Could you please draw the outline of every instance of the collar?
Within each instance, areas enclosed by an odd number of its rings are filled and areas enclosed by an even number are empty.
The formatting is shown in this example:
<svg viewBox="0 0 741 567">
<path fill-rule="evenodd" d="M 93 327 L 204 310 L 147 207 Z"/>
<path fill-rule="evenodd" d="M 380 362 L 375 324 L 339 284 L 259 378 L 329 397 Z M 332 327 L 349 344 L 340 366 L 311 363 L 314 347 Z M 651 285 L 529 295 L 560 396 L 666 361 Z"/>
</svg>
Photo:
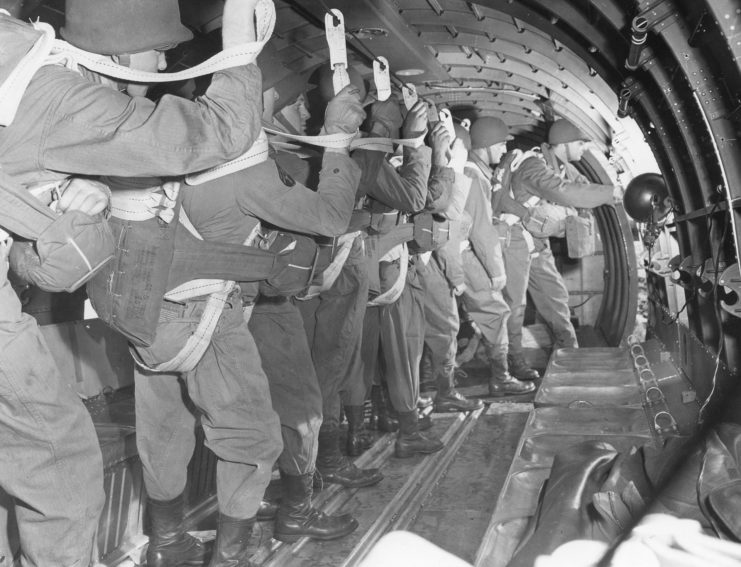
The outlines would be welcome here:
<svg viewBox="0 0 741 567">
<path fill-rule="evenodd" d="M 493 173 L 491 167 L 478 156 L 472 152 L 469 155 L 469 161 L 476 165 L 480 169 L 482 174 L 488 179 L 492 179 Z"/>
</svg>

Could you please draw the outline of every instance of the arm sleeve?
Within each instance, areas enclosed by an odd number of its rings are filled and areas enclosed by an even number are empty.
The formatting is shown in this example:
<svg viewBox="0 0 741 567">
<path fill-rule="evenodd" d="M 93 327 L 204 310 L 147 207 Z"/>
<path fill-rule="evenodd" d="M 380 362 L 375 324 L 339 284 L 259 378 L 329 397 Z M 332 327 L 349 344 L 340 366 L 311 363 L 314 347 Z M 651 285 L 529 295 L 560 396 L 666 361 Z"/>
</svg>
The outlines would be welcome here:
<svg viewBox="0 0 741 567">
<path fill-rule="evenodd" d="M 431 148 L 424 146 L 414 149 L 404 147 L 404 162 L 398 171 L 385 159 L 378 160 L 378 156 L 362 156 L 364 173 L 363 180 L 367 185 L 360 190 L 387 206 L 405 213 L 414 213 L 423 210 L 427 201 L 428 182 L 431 166 Z M 375 153 L 383 156 L 382 152 L 371 152 L 363 149 L 362 154 Z M 366 176 L 365 172 L 370 173 L 370 177 Z"/>
<path fill-rule="evenodd" d="M 212 167 L 241 155 L 252 145 L 260 130 L 261 99 L 261 77 L 259 69 L 253 64 L 215 73 L 207 93 L 194 101 L 174 96 L 164 96 L 157 104 L 143 97 L 132 97 L 106 86 L 93 84 L 63 68 L 48 66 L 41 69 L 32 82 L 27 95 L 29 106 L 24 107 L 25 111 L 41 111 L 37 116 L 47 116 L 38 155 L 41 168 L 79 174 L 135 176 L 176 176 Z M 54 105 L 49 105 L 49 95 L 43 92 L 58 93 Z"/>
<path fill-rule="evenodd" d="M 355 194 L 360 177 L 360 169 L 351 158 L 342 154 L 328 152 L 324 154 L 319 180 L 318 190 L 314 191 L 293 180 L 286 180 L 279 186 L 269 188 L 250 179 L 249 170 L 245 170 L 244 182 L 241 187 L 238 202 L 241 210 L 282 228 L 302 233 L 329 236 L 337 236 L 346 232 L 355 201 Z M 273 178 L 276 183 L 280 177 L 277 173 Z"/>
<path fill-rule="evenodd" d="M 428 190 L 427 201 L 425 209 L 430 212 L 440 214 L 446 211 L 452 197 L 453 185 L 455 178 L 453 170 L 447 167 L 443 167 L 432 165 L 428 185 Z"/>
<path fill-rule="evenodd" d="M 472 248 L 476 256 L 481 262 L 490 278 L 496 277 L 505 273 L 499 237 L 498 233 L 487 214 L 489 209 L 481 180 L 476 177 L 473 181 L 465 209 L 472 219 L 472 226 L 469 238 Z"/>
<path fill-rule="evenodd" d="M 564 180 L 541 160 L 535 156 L 524 161 L 513 178 L 513 183 L 520 183 L 520 188 L 531 194 L 560 205 L 582 208 L 592 208 L 612 202 L 613 187 L 608 185 L 569 182 Z"/>
</svg>

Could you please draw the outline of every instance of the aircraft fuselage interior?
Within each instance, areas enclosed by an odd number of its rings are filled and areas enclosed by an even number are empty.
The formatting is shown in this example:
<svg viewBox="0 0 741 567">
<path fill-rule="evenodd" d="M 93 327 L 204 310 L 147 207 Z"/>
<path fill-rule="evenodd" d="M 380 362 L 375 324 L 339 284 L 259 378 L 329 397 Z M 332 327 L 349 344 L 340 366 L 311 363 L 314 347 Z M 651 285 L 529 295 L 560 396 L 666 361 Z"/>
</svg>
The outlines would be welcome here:
<svg viewBox="0 0 741 567">
<path fill-rule="evenodd" d="M 741 565 L 741 0 L 0 0 L 0 202 L 0 286 L 0 349 L 0 567 L 353 566 L 439 565 L 488 567 Z M 72 281 L 52 285 L 52 270 Z"/>
</svg>

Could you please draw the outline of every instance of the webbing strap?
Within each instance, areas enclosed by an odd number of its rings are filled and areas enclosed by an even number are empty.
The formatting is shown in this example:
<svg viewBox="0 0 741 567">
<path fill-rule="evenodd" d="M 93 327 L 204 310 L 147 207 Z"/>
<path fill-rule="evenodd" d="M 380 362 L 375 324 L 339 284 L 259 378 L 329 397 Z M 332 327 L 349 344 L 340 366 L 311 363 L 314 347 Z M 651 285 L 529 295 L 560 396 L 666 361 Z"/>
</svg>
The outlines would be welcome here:
<svg viewBox="0 0 741 567">
<path fill-rule="evenodd" d="M 190 335 L 182 349 L 171 359 L 165 362 L 148 367 L 135 357 L 136 363 L 147 370 L 155 372 L 189 372 L 196 366 L 203 356 L 211 340 L 227 299 L 233 288 L 233 282 L 222 282 L 222 289 L 210 295 L 207 302 L 196 330 Z"/>
<path fill-rule="evenodd" d="M 257 40 L 226 49 L 197 66 L 177 73 L 152 73 L 135 70 L 117 64 L 110 57 L 85 51 L 73 46 L 65 41 L 56 39 L 54 30 L 49 24 L 42 22 L 33 22 L 33 27 L 42 34 L 27 53 L 0 86 L 0 126 L 6 126 L 12 123 L 22 97 L 35 73 L 44 65 L 63 65 L 74 70 L 81 66 L 103 75 L 127 82 L 155 83 L 174 82 L 206 75 L 229 68 L 254 63 L 258 55 L 271 36 L 275 25 L 275 9 L 272 0 L 258 0 L 255 10 Z"/>
<path fill-rule="evenodd" d="M 192 175 L 186 176 L 185 183 L 189 185 L 198 185 L 257 165 L 267 160 L 269 153 L 269 144 L 266 133 L 304 143 L 327 148 L 338 148 L 361 149 L 391 153 L 395 143 L 414 148 L 420 147 L 423 143 L 426 132 L 416 138 L 406 139 L 376 138 L 358 138 L 358 132 L 350 133 L 337 133 L 312 136 L 294 134 L 264 126 L 257 139 L 249 149 L 239 157 L 227 162 Z"/>
<path fill-rule="evenodd" d="M 54 39 L 51 52 L 52 63 L 71 65 L 80 65 L 92 71 L 127 82 L 153 83 L 176 82 L 206 75 L 229 68 L 253 63 L 271 36 L 275 25 L 275 9 L 272 0 L 259 0 L 255 8 L 256 28 L 257 40 L 224 50 L 198 65 L 186 70 L 174 73 L 153 73 L 134 70 L 117 64 L 109 57 L 93 53 L 77 48 L 62 40 Z M 49 24 L 33 24 L 38 29 Z"/>
<path fill-rule="evenodd" d="M 235 282 L 220 280 L 194 280 L 183 284 L 165 294 L 165 299 L 176 301 L 182 301 L 190 298 L 210 294 L 196 330 L 189 336 L 181 350 L 170 360 L 149 367 L 145 365 L 135 356 L 135 360 L 138 365 L 150 371 L 157 372 L 189 372 L 196 366 L 203 356 L 210 342 L 228 297 L 234 288 Z M 199 239 L 203 239 L 181 208 L 178 222 Z"/>
<path fill-rule="evenodd" d="M 189 175 L 185 177 L 185 183 L 189 185 L 197 185 L 255 166 L 267 160 L 269 152 L 269 144 L 264 130 L 261 130 L 259 136 L 250 148 L 243 154 L 237 158 L 195 174 Z"/>
<path fill-rule="evenodd" d="M 33 76 L 50 53 L 54 40 L 54 30 L 47 24 L 43 24 L 48 27 L 38 31 L 43 32 L 30 49 L 0 86 L 0 126 L 6 126 L 12 123 L 23 95 Z"/>
<path fill-rule="evenodd" d="M 235 282 L 216 279 L 196 279 L 184 283 L 169 291 L 164 295 L 165 299 L 180 302 L 193 298 L 209 294 L 220 293 L 226 285 L 230 291 L 233 287 Z M 202 241 L 202 237 L 192 223 L 183 209 L 181 207 L 179 215 L 179 223 L 195 237 Z"/>
<path fill-rule="evenodd" d="M 405 286 L 408 269 L 409 252 L 406 243 L 398 245 L 398 254 L 400 263 L 399 268 L 399 274 L 393 285 L 383 293 L 379 295 L 372 300 L 368 301 L 367 306 L 371 307 L 391 304 L 398 300 Z"/>
<path fill-rule="evenodd" d="M 117 189 L 111 192 L 111 215 L 117 218 L 130 221 L 145 221 L 152 218 L 157 217 L 168 223 L 172 222 L 179 192 L 180 184 L 176 182 L 167 182 L 160 186 L 144 189 L 121 190 Z"/>
</svg>

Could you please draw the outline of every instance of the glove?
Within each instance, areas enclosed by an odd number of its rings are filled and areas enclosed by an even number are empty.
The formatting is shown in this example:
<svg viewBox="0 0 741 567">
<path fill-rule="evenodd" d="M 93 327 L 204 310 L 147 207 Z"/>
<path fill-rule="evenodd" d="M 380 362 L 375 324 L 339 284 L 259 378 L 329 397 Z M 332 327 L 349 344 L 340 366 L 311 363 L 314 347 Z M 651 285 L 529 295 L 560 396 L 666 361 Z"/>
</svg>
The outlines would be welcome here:
<svg viewBox="0 0 741 567">
<path fill-rule="evenodd" d="M 360 97 L 361 94 L 359 88 L 351 84 L 345 87 L 335 96 L 330 100 L 326 108 L 324 126 L 325 130 L 328 134 L 341 132 L 348 133 L 357 132 L 358 128 L 365 118 L 365 113 L 362 107 Z"/>
<path fill-rule="evenodd" d="M 430 136 L 433 153 L 433 164 L 435 165 L 444 167 L 448 165 L 449 161 L 448 157 L 450 142 L 450 134 L 441 122 L 437 122 L 433 127 Z"/>
<path fill-rule="evenodd" d="M 403 120 L 398 101 L 393 95 L 385 101 L 377 101 L 372 104 L 371 109 L 371 127 L 374 132 L 386 136 L 393 137 L 397 136 Z"/>
<path fill-rule="evenodd" d="M 255 8 L 259 0 L 226 0 L 223 14 L 222 37 L 223 50 L 247 43 L 252 42 L 256 40 L 255 18 Z"/>
<path fill-rule="evenodd" d="M 453 142 L 450 148 L 450 159 L 448 165 L 451 168 L 457 173 L 463 173 L 468 157 L 468 152 L 463 141 L 459 138 L 456 138 Z"/>
<path fill-rule="evenodd" d="M 408 112 L 402 124 L 402 136 L 408 139 L 417 137 L 423 134 L 426 129 L 428 114 L 427 104 L 422 100 L 418 100 L 412 108 Z"/>
</svg>

